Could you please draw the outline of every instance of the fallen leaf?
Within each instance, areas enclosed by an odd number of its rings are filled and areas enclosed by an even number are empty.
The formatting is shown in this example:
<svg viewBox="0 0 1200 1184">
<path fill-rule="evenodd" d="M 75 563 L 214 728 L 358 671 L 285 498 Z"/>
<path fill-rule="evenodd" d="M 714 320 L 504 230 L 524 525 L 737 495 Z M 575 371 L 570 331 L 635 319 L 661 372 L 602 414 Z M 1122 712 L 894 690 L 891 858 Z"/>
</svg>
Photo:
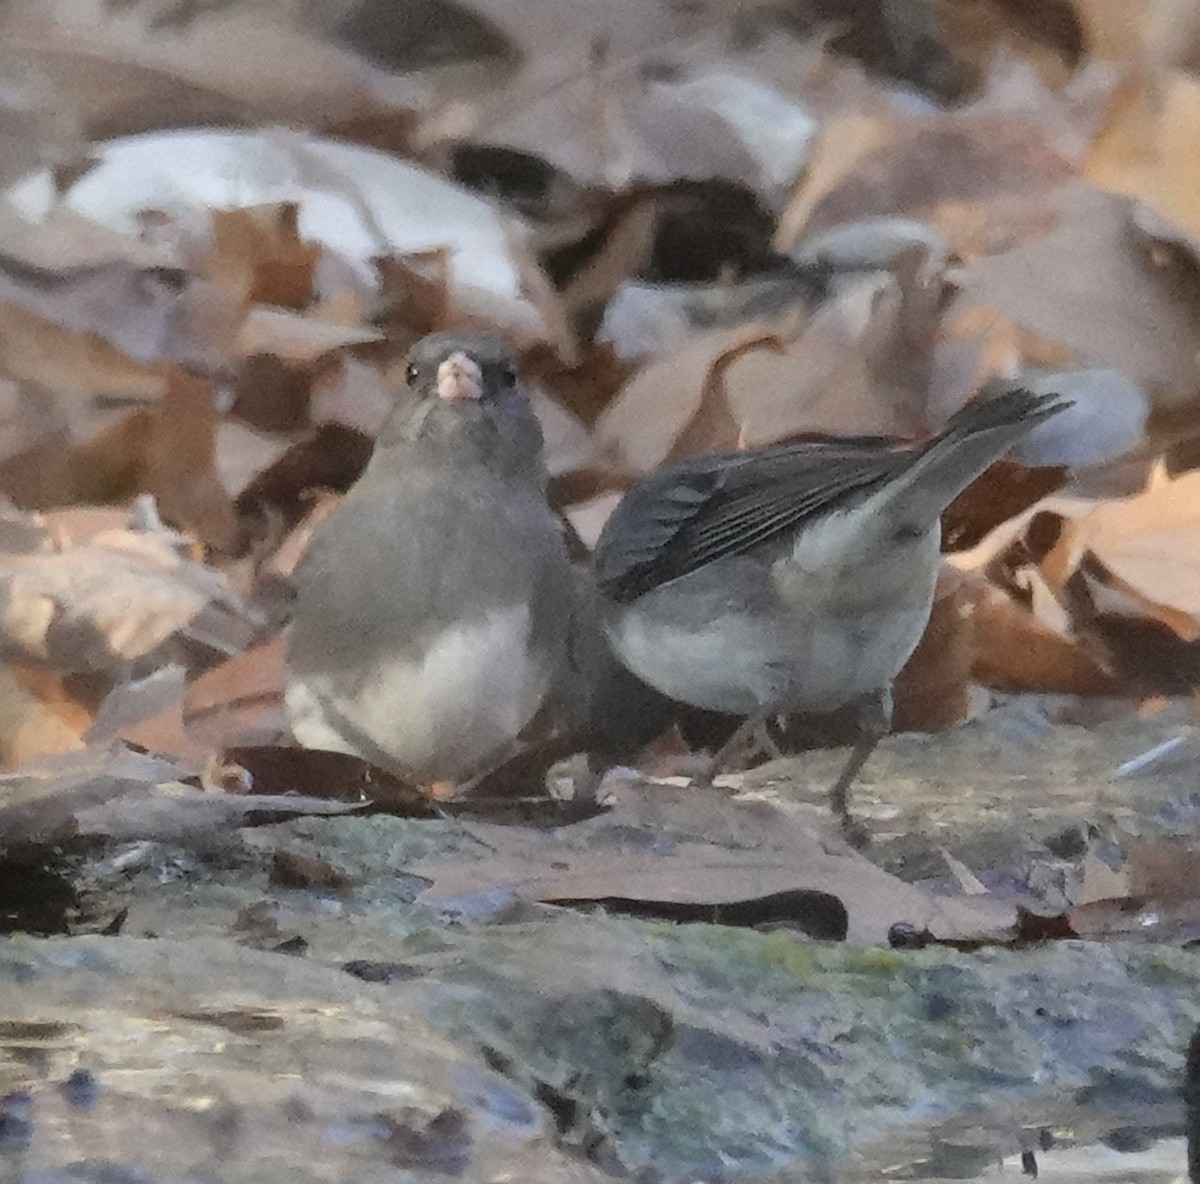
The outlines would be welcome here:
<svg viewBox="0 0 1200 1184">
<path fill-rule="evenodd" d="M 166 391 L 155 413 L 155 422 L 147 458 L 146 488 L 156 496 L 163 514 L 196 534 L 204 542 L 220 550 L 229 549 L 236 529 L 232 500 L 218 478 L 214 466 L 218 418 L 213 380 L 189 373 L 174 365 L 167 370 Z"/>
<path fill-rule="evenodd" d="M 673 441 L 667 460 L 711 452 L 731 450 L 741 447 L 744 441 L 742 425 L 731 410 L 725 386 L 725 375 L 730 365 L 743 355 L 757 349 L 765 349 L 778 353 L 785 353 L 785 344 L 774 335 L 768 334 L 739 342 L 713 360 L 700 392 L 700 398 L 695 410 Z"/>
<path fill-rule="evenodd" d="M 975 647 L 973 614 L 970 605 L 970 596 L 954 569 L 947 569 L 940 578 L 929 621 L 920 641 L 895 680 L 894 693 L 893 727 L 898 731 L 940 731 L 968 717 L 971 711 L 970 682 Z"/>
<path fill-rule="evenodd" d="M 184 695 L 183 716 L 186 731 L 207 749 L 218 752 L 230 747 L 260 745 L 277 742 L 280 736 L 291 734 L 283 700 L 285 678 L 283 638 L 277 637 L 233 656 L 190 682 Z"/>
<path fill-rule="evenodd" d="M 961 493 L 944 511 L 942 522 L 942 551 L 952 553 L 975 547 L 998 526 L 1019 516 L 1065 485 L 1068 479 L 1067 469 L 1061 465 L 1056 467 L 1028 468 L 1002 457 Z"/>
<path fill-rule="evenodd" d="M 1084 860 L 1080 887 L 1073 901 L 1075 907 L 1101 900 L 1109 900 L 1129 896 L 1129 871 L 1126 867 L 1113 868 L 1090 852 Z"/>
<path fill-rule="evenodd" d="M 911 438 L 926 435 L 933 427 L 928 403 L 934 339 L 940 316 L 940 286 L 876 271 L 818 309 L 804 326 L 750 322 L 730 331 L 695 335 L 679 348 L 641 368 L 595 424 L 598 438 L 635 472 L 648 472 L 670 454 L 677 438 L 695 413 L 716 360 L 729 357 L 723 380 L 729 411 L 738 425 L 738 440 L 751 448 L 800 436 L 831 434 Z M 778 337 L 783 350 L 743 349 L 744 343 Z"/>
<path fill-rule="evenodd" d="M 1123 581 L 1152 600 L 1191 615 L 1200 613 L 1200 473 L 1191 473 L 1172 479 L 1160 478 L 1139 496 L 1101 503 L 1072 519 L 1070 545 L 1077 554 L 1086 548 Z"/>
<path fill-rule="evenodd" d="M 474 861 L 433 856 L 409 866 L 409 871 L 434 881 L 419 899 L 432 906 L 503 885 L 522 899 L 561 903 L 657 906 L 697 905 L 707 910 L 766 901 L 783 893 L 818 894 L 841 904 L 848 941 L 884 943 L 891 925 L 904 921 L 942 936 L 997 935 L 1013 922 L 1014 914 L 1001 905 L 933 896 L 891 877 L 851 850 L 823 840 L 779 808 L 756 802 L 738 802 L 660 786 L 623 787 L 613 812 L 573 826 L 542 832 L 475 824 L 469 830 L 491 854 Z M 820 906 L 819 897 L 797 895 L 792 902 L 807 908 Z"/>
<path fill-rule="evenodd" d="M 382 332 L 369 327 L 339 324 L 317 317 L 256 304 L 249 309 L 239 331 L 236 348 L 244 356 L 267 354 L 295 363 L 313 363 L 330 353 L 341 350 L 348 346 L 382 340 Z"/>
<path fill-rule="evenodd" d="M 34 758 L 44 755 L 83 748 L 82 733 L 86 727 L 72 726 L 40 696 L 33 693 L 9 666 L 0 666 L 0 765 L 8 769 L 20 768 Z"/>
<path fill-rule="evenodd" d="M 1200 377 L 1196 360 L 1200 346 L 1195 306 L 1178 268 L 1156 265 L 1143 237 L 1136 231 L 1130 202 L 1074 182 L 1061 190 L 1060 218 L 1056 228 L 1032 242 L 975 262 L 956 276 L 966 298 L 996 308 L 1019 323 L 1070 348 L 1079 366 L 1112 368 L 1147 392 L 1154 403 L 1189 403 L 1196 398 Z"/>
<path fill-rule="evenodd" d="M 188 636 L 220 651 L 241 649 L 248 637 L 252 617 L 219 573 L 179 554 L 168 537 L 128 530 L 106 532 L 81 545 L 70 545 L 58 552 L 0 555 L 0 622 L 7 644 L 33 658 L 50 662 L 59 670 L 123 673 L 131 663 L 150 655 L 174 636 Z"/>
<path fill-rule="evenodd" d="M 774 240 L 776 250 L 791 252 L 800 241 L 814 212 L 829 195 L 858 172 L 873 155 L 892 143 L 902 122 L 882 104 L 877 103 L 864 110 L 848 112 L 828 120 L 822 125 L 802 178 L 791 201 L 781 216 Z"/>
<path fill-rule="evenodd" d="M 1115 695 L 1121 692 L 1121 683 L 1074 640 L 1051 628 L 996 587 L 980 580 L 970 582 L 974 642 L 971 676 L 978 683 L 1004 690 L 1032 690 L 1081 695 Z"/>
<path fill-rule="evenodd" d="M 1102 188 L 1143 201 L 1155 211 L 1193 234 L 1200 234 L 1200 168 L 1191 147 L 1200 133 L 1200 83 L 1184 72 L 1135 67 L 1129 70 L 1110 102 L 1107 117 L 1081 169 L 1082 178 Z"/>
</svg>

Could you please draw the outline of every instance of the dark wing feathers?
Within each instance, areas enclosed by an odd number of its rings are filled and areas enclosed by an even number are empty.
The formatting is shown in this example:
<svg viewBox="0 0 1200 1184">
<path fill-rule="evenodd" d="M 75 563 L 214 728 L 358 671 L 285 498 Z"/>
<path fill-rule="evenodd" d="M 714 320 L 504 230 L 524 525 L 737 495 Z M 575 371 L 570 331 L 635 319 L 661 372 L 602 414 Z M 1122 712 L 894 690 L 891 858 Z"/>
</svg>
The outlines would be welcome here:
<svg viewBox="0 0 1200 1184">
<path fill-rule="evenodd" d="M 627 493 L 607 523 L 596 548 L 594 563 L 600 591 L 611 600 L 626 604 L 651 589 L 722 558 L 743 553 L 795 530 L 800 524 L 853 504 L 923 457 L 934 457 L 967 439 L 1019 424 L 1028 427 L 1063 410 L 1067 403 L 1015 387 L 995 397 L 970 403 L 953 416 L 941 433 L 922 447 L 888 451 L 875 439 L 847 439 L 686 458 L 663 467 Z"/>
<path fill-rule="evenodd" d="M 688 458 L 660 469 L 626 494 L 606 525 L 595 551 L 595 570 L 602 594 L 619 603 L 628 603 L 650 589 L 724 557 L 739 554 L 794 530 L 803 521 L 828 513 L 866 493 L 911 460 L 911 454 L 842 444 L 804 444 L 750 453 L 727 453 Z"/>
</svg>

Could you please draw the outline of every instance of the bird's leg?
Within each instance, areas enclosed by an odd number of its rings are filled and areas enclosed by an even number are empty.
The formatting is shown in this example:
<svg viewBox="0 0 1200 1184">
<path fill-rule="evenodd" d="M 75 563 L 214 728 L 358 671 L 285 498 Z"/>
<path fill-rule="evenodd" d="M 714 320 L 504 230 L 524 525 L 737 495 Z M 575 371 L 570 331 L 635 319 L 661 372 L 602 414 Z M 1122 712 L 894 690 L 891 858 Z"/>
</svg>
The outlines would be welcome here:
<svg viewBox="0 0 1200 1184">
<path fill-rule="evenodd" d="M 829 792 L 830 804 L 844 831 L 857 843 L 864 835 L 849 813 L 849 790 L 882 737 L 890 732 L 893 703 L 891 685 L 862 701 L 858 707 L 857 728 L 858 736 L 845 766 Z"/>
</svg>

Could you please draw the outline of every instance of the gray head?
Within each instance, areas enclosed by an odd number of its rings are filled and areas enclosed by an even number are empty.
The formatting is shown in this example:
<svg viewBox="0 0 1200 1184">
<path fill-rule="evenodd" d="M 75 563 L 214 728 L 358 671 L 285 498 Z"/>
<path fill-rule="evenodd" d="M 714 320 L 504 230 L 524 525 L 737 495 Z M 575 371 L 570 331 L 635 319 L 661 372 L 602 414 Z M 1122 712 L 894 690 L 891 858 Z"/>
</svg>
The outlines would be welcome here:
<svg viewBox="0 0 1200 1184">
<path fill-rule="evenodd" d="M 452 330 L 430 334 L 411 348 L 405 373 L 406 385 L 378 438 L 371 466 L 375 471 L 395 463 L 411 463 L 414 453 L 427 460 L 442 456 L 453 463 L 481 462 L 502 471 L 544 479 L 543 444 L 541 428 L 528 402 L 512 350 L 502 339 L 493 335 Z"/>
</svg>

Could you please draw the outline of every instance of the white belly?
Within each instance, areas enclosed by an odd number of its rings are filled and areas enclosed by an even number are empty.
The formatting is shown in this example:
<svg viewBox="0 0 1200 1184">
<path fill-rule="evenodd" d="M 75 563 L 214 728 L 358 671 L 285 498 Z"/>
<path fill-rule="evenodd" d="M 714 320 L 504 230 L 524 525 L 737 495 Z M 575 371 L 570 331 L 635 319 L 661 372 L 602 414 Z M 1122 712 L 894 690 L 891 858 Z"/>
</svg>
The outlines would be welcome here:
<svg viewBox="0 0 1200 1184">
<path fill-rule="evenodd" d="M 758 624 L 726 620 L 719 629 L 666 625 L 629 609 L 609 632 L 615 649 L 634 673 L 669 697 L 703 709 L 746 715 L 769 710 L 788 712 L 828 712 L 890 685 L 919 640 L 929 617 L 927 608 L 895 610 L 816 623 L 793 623 L 789 630 L 769 621 Z"/>
<path fill-rule="evenodd" d="M 506 752 L 537 711 L 548 688 L 552 672 L 550 663 L 530 649 L 529 608 L 522 606 L 490 612 L 483 621 L 445 631 L 417 662 L 382 658 L 374 670 L 358 680 L 352 698 L 328 676 L 310 675 L 289 684 L 286 698 L 297 740 L 305 746 L 347 752 L 382 764 L 386 753 L 388 768 L 417 780 L 463 780 L 483 771 Z"/>
</svg>

